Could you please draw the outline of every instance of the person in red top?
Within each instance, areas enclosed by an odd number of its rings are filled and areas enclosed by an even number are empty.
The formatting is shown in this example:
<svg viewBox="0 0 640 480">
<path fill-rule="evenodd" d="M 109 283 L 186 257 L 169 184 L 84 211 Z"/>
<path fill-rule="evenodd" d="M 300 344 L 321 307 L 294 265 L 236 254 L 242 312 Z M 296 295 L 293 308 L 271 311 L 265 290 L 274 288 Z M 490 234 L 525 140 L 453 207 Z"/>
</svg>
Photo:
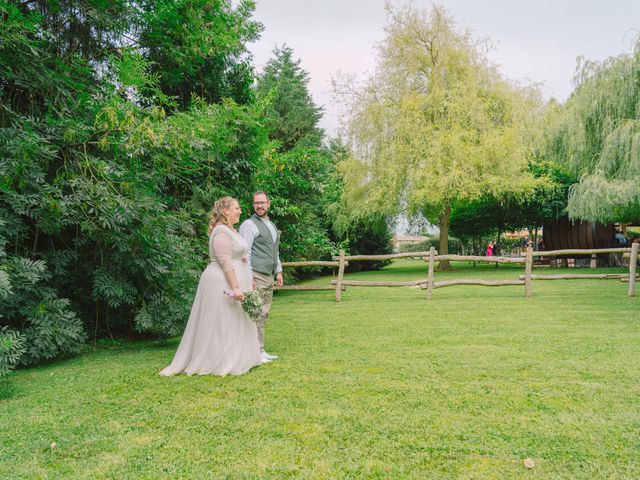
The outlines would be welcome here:
<svg viewBox="0 0 640 480">
<path fill-rule="evenodd" d="M 494 248 L 493 243 L 494 242 L 490 241 L 487 247 L 486 252 L 486 256 L 493 256 L 493 250 Z"/>
</svg>

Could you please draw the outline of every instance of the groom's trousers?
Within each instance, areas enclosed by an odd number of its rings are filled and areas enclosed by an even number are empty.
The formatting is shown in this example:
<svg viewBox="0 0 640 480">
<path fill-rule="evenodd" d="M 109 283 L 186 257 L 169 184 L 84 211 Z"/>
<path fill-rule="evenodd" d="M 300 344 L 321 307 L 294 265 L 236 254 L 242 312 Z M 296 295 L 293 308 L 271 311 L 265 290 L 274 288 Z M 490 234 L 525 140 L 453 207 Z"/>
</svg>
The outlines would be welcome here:
<svg viewBox="0 0 640 480">
<path fill-rule="evenodd" d="M 253 271 L 253 278 L 257 289 L 263 303 L 262 309 L 260 317 L 256 323 L 261 352 L 264 351 L 264 343 L 265 323 L 269 315 L 269 311 L 271 306 L 273 295 L 274 280 L 272 276 L 255 271 Z"/>
</svg>

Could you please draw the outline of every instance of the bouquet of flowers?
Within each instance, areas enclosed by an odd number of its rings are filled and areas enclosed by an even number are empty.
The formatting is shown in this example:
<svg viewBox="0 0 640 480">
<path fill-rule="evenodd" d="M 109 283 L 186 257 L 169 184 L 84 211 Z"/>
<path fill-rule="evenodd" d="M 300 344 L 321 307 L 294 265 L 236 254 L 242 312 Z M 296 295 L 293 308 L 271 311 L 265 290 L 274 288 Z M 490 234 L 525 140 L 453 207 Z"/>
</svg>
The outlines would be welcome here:
<svg viewBox="0 0 640 480">
<path fill-rule="evenodd" d="M 260 317 L 263 305 L 262 301 L 257 290 L 251 290 L 244 293 L 244 298 L 241 303 L 243 310 L 252 321 L 257 322 Z M 226 289 L 223 293 L 230 297 L 234 297 L 234 292 Z"/>
</svg>

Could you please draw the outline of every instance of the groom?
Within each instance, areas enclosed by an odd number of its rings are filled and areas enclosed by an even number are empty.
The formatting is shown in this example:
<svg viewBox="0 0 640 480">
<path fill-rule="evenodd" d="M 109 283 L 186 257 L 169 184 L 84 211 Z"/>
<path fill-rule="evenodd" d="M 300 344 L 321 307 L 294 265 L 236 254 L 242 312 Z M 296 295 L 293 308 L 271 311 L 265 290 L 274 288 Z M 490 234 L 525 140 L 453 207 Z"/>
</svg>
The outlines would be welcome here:
<svg viewBox="0 0 640 480">
<path fill-rule="evenodd" d="M 279 357 L 264 352 L 264 340 L 265 322 L 268 316 L 272 300 L 274 281 L 273 276 L 275 276 L 277 286 L 283 286 L 282 266 L 279 257 L 279 244 L 280 236 L 278 231 L 267 215 L 270 204 L 268 196 L 265 192 L 259 191 L 253 195 L 253 206 L 254 214 L 240 225 L 239 232 L 248 245 L 250 254 L 248 261 L 252 274 L 254 286 L 258 291 L 263 302 L 261 317 L 257 322 L 258 336 L 263 364 Z"/>
</svg>

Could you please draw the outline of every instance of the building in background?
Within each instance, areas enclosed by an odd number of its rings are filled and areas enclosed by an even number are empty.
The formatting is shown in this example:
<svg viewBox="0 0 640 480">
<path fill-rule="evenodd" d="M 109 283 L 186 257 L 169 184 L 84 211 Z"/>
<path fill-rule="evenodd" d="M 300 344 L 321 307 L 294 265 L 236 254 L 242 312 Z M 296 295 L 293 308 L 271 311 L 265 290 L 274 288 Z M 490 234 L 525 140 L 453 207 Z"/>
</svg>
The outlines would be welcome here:
<svg viewBox="0 0 640 480">
<path fill-rule="evenodd" d="M 400 246 L 404 244 L 415 243 L 423 242 L 429 240 L 430 237 L 426 236 L 414 235 L 403 235 L 397 234 L 392 237 L 392 252 L 396 253 L 400 252 Z"/>
</svg>

